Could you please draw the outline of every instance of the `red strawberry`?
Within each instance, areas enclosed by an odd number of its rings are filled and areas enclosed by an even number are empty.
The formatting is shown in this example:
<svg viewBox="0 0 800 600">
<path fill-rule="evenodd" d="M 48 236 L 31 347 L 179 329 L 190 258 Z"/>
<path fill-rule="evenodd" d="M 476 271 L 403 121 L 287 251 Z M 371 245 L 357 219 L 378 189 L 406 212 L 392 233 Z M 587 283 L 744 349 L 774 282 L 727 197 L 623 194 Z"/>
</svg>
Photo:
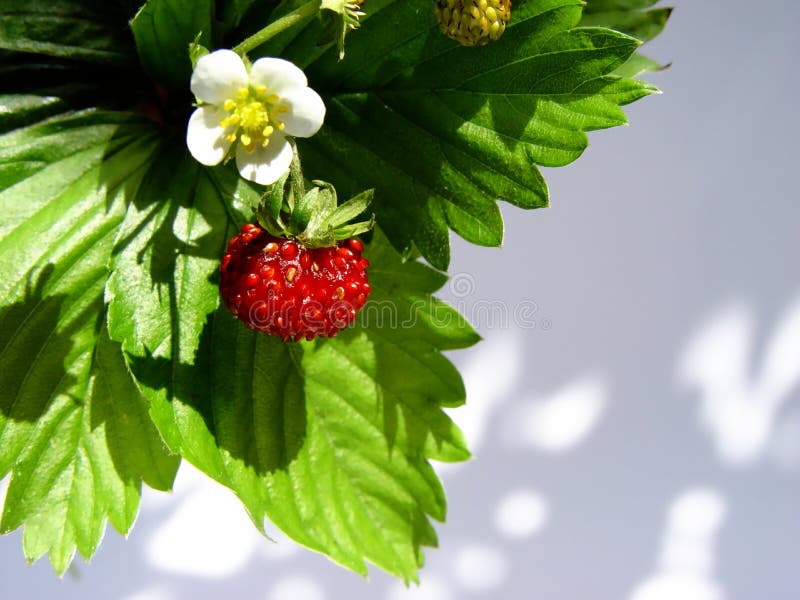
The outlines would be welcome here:
<svg viewBox="0 0 800 600">
<path fill-rule="evenodd" d="M 369 263 L 362 255 L 363 245 L 356 239 L 345 240 L 332 247 L 318 248 L 307 248 L 297 241 L 273 236 L 256 224 L 247 224 L 230 241 L 221 265 L 220 293 L 225 304 L 231 312 L 249 328 L 289 340 L 312 339 L 318 336 L 332 336 L 354 322 L 357 313 L 364 305 L 370 292 L 366 269 Z"/>
</svg>

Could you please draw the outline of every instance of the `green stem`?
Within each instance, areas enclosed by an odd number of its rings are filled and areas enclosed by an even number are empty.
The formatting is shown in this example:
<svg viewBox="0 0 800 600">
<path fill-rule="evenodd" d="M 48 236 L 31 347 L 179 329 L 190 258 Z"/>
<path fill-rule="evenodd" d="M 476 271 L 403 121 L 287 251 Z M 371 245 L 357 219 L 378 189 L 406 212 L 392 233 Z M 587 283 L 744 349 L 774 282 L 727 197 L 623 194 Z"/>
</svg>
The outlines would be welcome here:
<svg viewBox="0 0 800 600">
<path fill-rule="evenodd" d="M 295 10 L 273 22 L 240 43 L 232 49 L 239 54 L 242 55 L 256 48 L 281 32 L 314 15 L 320 10 L 321 0 L 310 0 Z"/>
</svg>

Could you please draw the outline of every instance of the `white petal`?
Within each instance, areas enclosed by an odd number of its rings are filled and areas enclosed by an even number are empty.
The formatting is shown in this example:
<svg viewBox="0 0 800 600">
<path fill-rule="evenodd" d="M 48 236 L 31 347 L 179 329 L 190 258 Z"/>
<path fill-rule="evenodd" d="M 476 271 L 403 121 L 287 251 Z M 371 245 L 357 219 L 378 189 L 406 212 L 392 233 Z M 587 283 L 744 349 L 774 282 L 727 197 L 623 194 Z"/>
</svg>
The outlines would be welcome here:
<svg viewBox="0 0 800 600">
<path fill-rule="evenodd" d="M 262 58 L 255 61 L 250 70 L 250 81 L 255 86 L 264 85 L 268 93 L 281 95 L 284 91 L 307 87 L 307 79 L 302 70 L 289 61 L 278 58 Z"/>
<path fill-rule="evenodd" d="M 191 90 L 198 99 L 213 104 L 221 104 L 227 99 L 235 96 L 237 90 L 248 86 L 248 76 L 246 68 L 240 56 L 231 50 L 218 50 L 201 57 L 198 61 L 191 77 Z"/>
<path fill-rule="evenodd" d="M 272 134 L 268 147 L 262 148 L 257 145 L 253 152 L 247 152 L 241 143 L 236 148 L 236 161 L 238 169 L 242 177 L 262 185 L 269 185 L 275 182 L 289 169 L 293 155 L 292 147 L 282 135 Z"/>
<path fill-rule="evenodd" d="M 221 163 L 232 143 L 225 138 L 233 129 L 220 126 L 220 121 L 227 116 L 227 112 L 214 106 L 202 106 L 194 111 L 189 120 L 186 139 L 189 150 L 193 157 L 203 165 L 212 166 Z"/>
<path fill-rule="evenodd" d="M 322 126 L 326 112 L 325 106 L 320 96 L 310 88 L 306 87 L 288 92 L 281 96 L 281 103 L 286 105 L 290 109 L 280 117 L 285 124 L 284 132 L 290 135 L 300 137 L 309 137 L 314 135 Z"/>
</svg>

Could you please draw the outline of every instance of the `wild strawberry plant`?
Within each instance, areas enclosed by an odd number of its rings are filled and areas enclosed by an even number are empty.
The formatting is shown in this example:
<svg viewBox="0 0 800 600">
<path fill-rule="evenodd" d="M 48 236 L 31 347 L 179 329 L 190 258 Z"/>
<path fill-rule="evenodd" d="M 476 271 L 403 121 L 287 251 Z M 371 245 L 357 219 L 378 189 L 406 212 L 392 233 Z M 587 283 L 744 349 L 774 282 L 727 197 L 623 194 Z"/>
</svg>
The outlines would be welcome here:
<svg viewBox="0 0 800 600">
<path fill-rule="evenodd" d="M 31 562 L 47 553 L 58 574 L 68 569 L 76 550 L 87 559 L 96 551 L 107 523 L 127 534 L 137 515 L 142 484 L 169 490 L 181 459 L 188 461 L 236 493 L 259 530 L 267 520 L 300 543 L 363 575 L 368 561 L 405 580 L 416 580 L 424 546 L 437 545 L 432 520 L 445 520 L 445 493 L 429 461 L 463 461 L 470 456 L 460 432 L 443 410 L 466 401 L 461 377 L 442 352 L 471 346 L 479 338 L 462 317 L 432 295 L 446 282 L 451 231 L 478 245 L 498 246 L 504 233 L 498 199 L 526 209 L 547 206 L 548 190 L 539 168 L 567 165 L 587 148 L 587 131 L 626 123 L 621 106 L 658 91 L 634 76 L 660 67 L 635 51 L 663 28 L 670 13 L 647 0 L 523 0 L 326 0 L 10 0 L 0 0 L 0 478 L 10 476 L 0 534 L 23 527 L 23 551 Z"/>
</svg>

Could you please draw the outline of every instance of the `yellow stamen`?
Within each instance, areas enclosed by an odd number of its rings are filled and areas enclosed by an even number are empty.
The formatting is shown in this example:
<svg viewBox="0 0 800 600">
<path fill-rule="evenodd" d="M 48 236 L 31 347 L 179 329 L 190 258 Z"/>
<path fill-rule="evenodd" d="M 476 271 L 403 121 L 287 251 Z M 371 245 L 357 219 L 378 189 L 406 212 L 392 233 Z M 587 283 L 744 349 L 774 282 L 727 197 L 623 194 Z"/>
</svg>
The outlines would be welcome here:
<svg viewBox="0 0 800 600">
<path fill-rule="evenodd" d="M 279 116 L 290 111 L 289 105 L 280 103 L 280 98 L 276 93 L 269 94 L 265 85 L 237 89 L 234 96 L 224 101 L 222 106 L 228 114 L 220 120 L 220 125 L 224 128 L 234 130 L 227 134 L 225 139 L 232 143 L 238 139 L 248 152 L 253 152 L 256 147 L 266 148 L 269 144 L 269 139 L 276 131 L 281 131 L 286 127 Z"/>
<path fill-rule="evenodd" d="M 227 127 L 234 126 L 238 125 L 240 121 L 240 116 L 237 114 L 232 114 L 225 118 L 220 121 L 220 123 L 223 127 Z"/>
</svg>

